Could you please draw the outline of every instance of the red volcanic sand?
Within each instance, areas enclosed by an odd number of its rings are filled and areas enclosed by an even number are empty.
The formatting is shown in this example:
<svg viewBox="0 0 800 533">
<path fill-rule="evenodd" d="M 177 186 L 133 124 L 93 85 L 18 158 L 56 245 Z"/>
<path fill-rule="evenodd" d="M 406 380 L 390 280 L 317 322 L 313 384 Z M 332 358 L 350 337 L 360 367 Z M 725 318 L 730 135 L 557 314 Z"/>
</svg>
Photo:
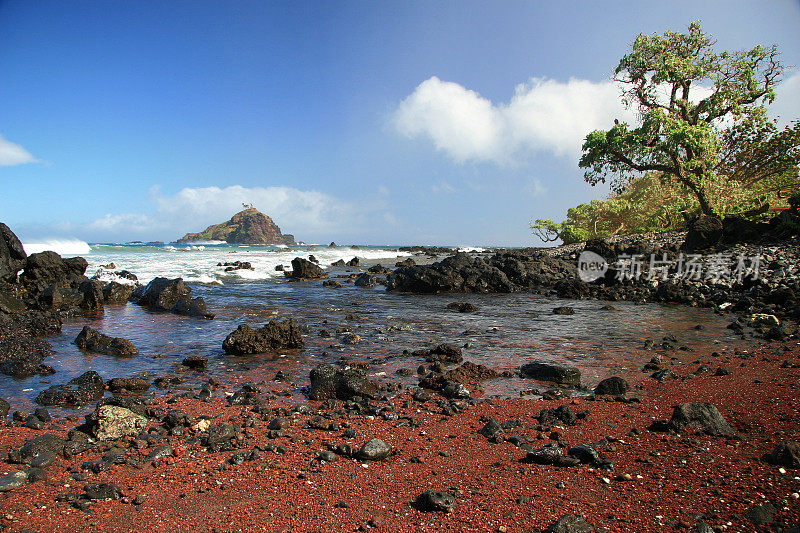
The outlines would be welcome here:
<svg viewBox="0 0 800 533">
<path fill-rule="evenodd" d="M 287 453 L 264 452 L 256 461 L 218 469 L 234 452 L 210 453 L 198 445 L 187 446 L 183 438 L 170 439 L 178 455 L 157 466 L 132 467 L 123 464 L 78 483 L 65 468 L 99 459 L 105 446 L 49 468 L 50 481 L 34 483 L 0 496 L 0 523 L 13 531 L 348 531 L 375 529 L 385 531 L 541 531 L 565 513 L 582 514 L 597 528 L 615 532 L 689 531 L 700 519 L 722 531 L 772 531 L 766 526 L 755 526 L 743 516 L 755 505 L 770 501 L 777 507 L 776 524 L 795 528 L 799 522 L 798 500 L 791 496 L 800 490 L 799 470 L 782 473 L 761 458 L 783 440 L 800 440 L 798 401 L 799 369 L 781 368 L 783 361 L 799 363 L 800 348 L 795 344 L 756 346 L 751 354 L 714 356 L 680 352 L 672 369 L 683 378 L 705 363 L 713 371 L 691 378 L 660 383 L 645 376 L 632 395 L 641 398 L 641 404 L 579 398 L 548 401 L 524 399 L 486 400 L 462 414 L 444 417 L 434 400 L 405 409 L 401 405 L 411 397 L 408 391 L 392 402 L 398 414 L 417 418 L 419 427 L 394 427 L 398 423 L 352 415 L 334 419 L 355 429 L 359 435 L 350 441 L 341 437 L 342 431 L 328 432 L 307 429 L 305 422 L 315 413 L 297 416 L 283 438 L 267 440 L 267 421 L 258 421 L 244 449 L 269 443 L 285 445 Z M 522 421 L 507 434 L 527 436 L 537 448 L 547 442 L 549 435 L 540 434 L 536 417 L 543 408 L 565 404 L 590 414 L 577 425 L 558 429 L 565 444 L 591 443 L 609 435 L 620 440 L 604 455 L 615 464 L 613 474 L 584 465 L 570 468 L 524 464 L 525 451 L 507 442 L 493 445 L 478 433 L 485 416 Z M 673 405 L 688 401 L 710 402 L 717 406 L 742 439 L 709 436 L 695 429 L 673 434 L 647 430 L 653 421 L 670 419 Z M 344 458 L 332 463 L 320 463 L 315 457 L 328 443 L 360 445 L 373 436 L 391 443 L 396 453 L 384 462 L 365 463 Z M 128 501 L 140 495 L 141 505 L 108 500 L 92 503 L 88 513 L 54 500 L 59 493 L 80 492 L 86 483 L 113 482 L 121 488 Z M 208 415 L 215 421 L 240 422 L 246 407 L 181 399 L 167 408 L 181 408 L 195 416 Z M 457 507 L 450 513 L 422 513 L 409 504 L 424 490 L 449 490 L 456 487 Z M 28 438 L 43 433 L 19 427 L 2 428 L 0 451 L 16 449 Z M 73 423 L 59 420 L 50 431 L 64 434 Z M 732 376 L 712 376 L 720 364 L 730 369 Z M 624 473 L 633 477 L 626 482 L 614 478 Z M 2 465 L 0 472 L 16 470 L 14 465 Z"/>
</svg>

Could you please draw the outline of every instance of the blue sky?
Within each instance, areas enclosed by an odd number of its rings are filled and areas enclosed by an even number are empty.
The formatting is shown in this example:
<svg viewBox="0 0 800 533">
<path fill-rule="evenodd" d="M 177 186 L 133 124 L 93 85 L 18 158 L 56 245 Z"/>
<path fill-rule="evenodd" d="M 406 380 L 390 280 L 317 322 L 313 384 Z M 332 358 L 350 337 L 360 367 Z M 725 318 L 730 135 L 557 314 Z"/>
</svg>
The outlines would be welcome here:
<svg viewBox="0 0 800 533">
<path fill-rule="evenodd" d="M 606 190 L 585 185 L 577 162 L 581 136 L 624 115 L 608 77 L 637 34 L 683 29 L 697 18 L 723 49 L 743 49 L 759 44 L 778 44 L 785 65 L 800 66 L 800 5 L 797 1 L 743 2 L 258 2 L 100 2 L 0 1 L 0 218 L 28 242 L 69 237 L 89 241 L 172 240 L 230 217 L 245 200 L 273 217 L 283 230 L 305 241 L 374 244 L 537 245 L 527 226 L 532 218 L 562 219 L 568 206 L 606 196 Z M 791 68 L 774 107 L 786 120 L 800 117 L 800 74 Z"/>
</svg>

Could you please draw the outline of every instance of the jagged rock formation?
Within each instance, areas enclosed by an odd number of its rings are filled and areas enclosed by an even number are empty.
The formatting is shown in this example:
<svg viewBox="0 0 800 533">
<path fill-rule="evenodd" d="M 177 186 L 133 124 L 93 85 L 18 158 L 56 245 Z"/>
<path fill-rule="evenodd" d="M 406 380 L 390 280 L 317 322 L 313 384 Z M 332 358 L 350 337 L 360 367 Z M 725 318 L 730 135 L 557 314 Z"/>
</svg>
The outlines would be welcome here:
<svg viewBox="0 0 800 533">
<path fill-rule="evenodd" d="M 210 226 L 200 233 L 189 233 L 176 242 L 181 243 L 188 243 L 200 241 L 225 241 L 231 244 L 295 244 L 294 236 L 287 234 L 282 234 L 280 229 L 270 217 L 251 207 L 236 214 L 227 222 Z"/>
</svg>

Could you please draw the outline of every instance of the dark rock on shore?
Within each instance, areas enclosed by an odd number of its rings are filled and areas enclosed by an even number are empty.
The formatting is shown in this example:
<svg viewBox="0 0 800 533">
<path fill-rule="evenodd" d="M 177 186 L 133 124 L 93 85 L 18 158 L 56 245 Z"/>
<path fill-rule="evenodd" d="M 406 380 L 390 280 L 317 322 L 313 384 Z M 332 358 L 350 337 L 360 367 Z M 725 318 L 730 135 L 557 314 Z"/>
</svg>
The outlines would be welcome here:
<svg viewBox="0 0 800 533">
<path fill-rule="evenodd" d="M 51 346 L 46 340 L 26 336 L 22 334 L 15 334 L 4 338 L 0 337 L 0 373 L 13 377 L 22 378 L 37 375 L 48 375 L 54 372 L 51 367 L 41 364 L 42 360 L 53 353 Z"/>
<path fill-rule="evenodd" d="M 679 431 L 685 428 L 699 428 L 712 435 L 719 435 L 726 436 L 735 434 L 734 430 L 727 422 L 715 406 L 709 403 L 693 402 L 688 403 L 683 403 L 675 406 L 672 417 L 668 424 L 669 428 Z"/>
<path fill-rule="evenodd" d="M 546 529 L 544 533 L 593 533 L 596 529 L 587 522 L 583 516 L 574 515 L 570 514 L 566 514 L 560 518 Z"/>
<path fill-rule="evenodd" d="M 376 398 L 378 389 L 377 385 L 366 377 L 364 371 L 356 368 L 340 369 L 324 363 L 311 370 L 310 375 L 311 385 L 309 398 L 315 400 L 337 399 L 348 400 L 354 397 L 371 398 Z"/>
<path fill-rule="evenodd" d="M 773 450 L 769 456 L 768 459 L 772 464 L 789 468 L 796 469 L 800 468 L 800 443 L 792 441 L 784 441 L 777 445 Z"/>
<path fill-rule="evenodd" d="M 140 378 L 113 378 L 108 383 L 108 388 L 113 392 L 125 391 L 130 392 L 137 392 L 144 391 L 150 388 L 150 384 L 147 380 Z"/>
<path fill-rule="evenodd" d="M 454 381 L 461 383 L 474 383 L 480 381 L 497 377 L 499 374 L 494 370 L 483 365 L 465 361 L 458 367 L 447 371 L 444 375 L 447 380 Z"/>
<path fill-rule="evenodd" d="M 138 355 L 139 351 L 130 340 L 122 338 L 113 338 L 93 329 L 88 326 L 85 326 L 73 342 L 81 349 L 92 352 L 115 356 L 133 356 Z"/>
<path fill-rule="evenodd" d="M 580 387 L 581 373 L 577 368 L 539 362 L 533 362 L 522 366 L 521 371 L 523 377 L 544 381 L 553 382 L 562 385 L 572 387 Z"/>
<path fill-rule="evenodd" d="M 454 508 L 456 504 L 456 499 L 452 494 L 440 491 L 425 491 L 416 498 L 414 505 L 418 510 L 425 512 L 447 512 Z"/>
<path fill-rule="evenodd" d="M 0 423 L 2 423 L 6 418 L 10 409 L 10 405 L 5 399 L 1 398 L 0 399 Z"/>
<path fill-rule="evenodd" d="M 300 257 L 296 257 L 291 261 L 292 267 L 291 273 L 287 273 L 287 276 L 295 280 L 317 279 L 327 277 L 327 275 L 323 269 L 313 262 Z"/>
<path fill-rule="evenodd" d="M 389 276 L 387 289 L 415 293 L 464 292 L 484 293 L 504 293 L 519 290 L 538 290 L 555 286 L 559 281 L 574 278 L 576 272 L 574 264 L 555 258 L 541 251 L 517 250 L 497 254 L 485 259 L 461 252 L 430 265 L 400 266 Z"/>
<path fill-rule="evenodd" d="M 473 312 L 477 311 L 477 307 L 469 302 L 453 302 L 447 305 L 447 309 L 455 310 L 461 313 Z"/>
<path fill-rule="evenodd" d="M 258 330 L 254 330 L 245 324 L 240 325 L 236 330 L 227 336 L 222 345 L 225 352 L 237 355 L 264 353 L 280 349 L 303 349 L 305 344 L 299 329 L 291 318 L 287 320 L 280 322 L 273 320 Z"/>
<path fill-rule="evenodd" d="M 148 422 L 147 418 L 126 408 L 115 405 L 99 405 L 94 412 L 86 416 L 86 425 L 93 436 L 99 440 L 115 440 L 120 438 L 139 434 L 144 430 Z"/>
<path fill-rule="evenodd" d="M 21 242 L 8 226 L 0 221 L 0 282 L 13 283 L 17 281 L 17 273 L 22 269 L 25 264 L 27 257 Z"/>
<path fill-rule="evenodd" d="M 182 315 L 207 318 L 213 318 L 213 314 L 208 313 L 206 304 L 202 297 L 191 298 L 191 288 L 184 283 L 182 278 L 169 279 L 161 277 L 156 277 L 146 286 L 137 288 L 131 295 L 132 301 L 152 311 L 164 311 Z"/>
<path fill-rule="evenodd" d="M 55 385 L 46 390 L 42 391 L 36 398 L 36 402 L 42 405 L 71 406 L 82 406 L 102 398 L 105 391 L 105 384 L 97 372 L 93 371 L 89 371 L 73 379 L 65 385 Z"/>
<path fill-rule="evenodd" d="M 371 461 L 381 461 L 387 458 L 392 452 L 392 448 L 389 444 L 382 440 L 374 437 L 362 445 L 357 455 L 359 459 Z"/>
<path fill-rule="evenodd" d="M 201 356 L 187 356 L 182 360 L 181 365 L 190 369 L 197 371 L 205 371 L 208 366 L 208 358 Z"/>
<path fill-rule="evenodd" d="M 119 283 L 115 281 L 112 281 L 103 288 L 103 298 L 106 303 L 123 303 L 128 301 L 134 291 L 134 287 L 131 285 Z"/>
<path fill-rule="evenodd" d="M 625 395 L 629 389 L 629 386 L 627 381 L 620 377 L 612 376 L 601 381 L 594 390 L 595 395 Z"/>
<path fill-rule="evenodd" d="M 423 357 L 429 362 L 454 363 L 459 363 L 463 361 L 463 357 L 461 349 L 455 346 L 442 343 L 433 348 L 418 350 L 412 352 L 412 356 Z"/>
</svg>

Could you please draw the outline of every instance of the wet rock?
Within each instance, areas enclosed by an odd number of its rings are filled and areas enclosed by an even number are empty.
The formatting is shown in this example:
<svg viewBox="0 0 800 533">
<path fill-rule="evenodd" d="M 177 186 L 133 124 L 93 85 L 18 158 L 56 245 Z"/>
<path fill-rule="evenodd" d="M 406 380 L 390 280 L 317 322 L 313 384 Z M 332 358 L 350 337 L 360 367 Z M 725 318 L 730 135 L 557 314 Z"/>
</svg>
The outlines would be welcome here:
<svg viewBox="0 0 800 533">
<path fill-rule="evenodd" d="M 475 312 L 478 308 L 474 305 L 468 302 L 453 302 L 447 305 L 447 309 L 454 310 L 463 313 Z"/>
<path fill-rule="evenodd" d="M 689 403 L 683 403 L 675 406 L 672 417 L 668 424 L 669 428 L 679 431 L 687 427 L 703 429 L 706 432 L 712 435 L 732 435 L 736 432 L 726 421 L 714 405 L 708 403 L 693 402 Z"/>
<path fill-rule="evenodd" d="M 381 461 L 387 458 L 392 453 L 392 448 L 389 444 L 382 440 L 377 438 L 373 438 L 363 444 L 358 453 L 358 457 L 363 460 L 374 461 Z"/>
<path fill-rule="evenodd" d="M 484 380 L 493 378 L 499 375 L 496 371 L 483 365 L 477 364 L 468 361 L 464 361 L 459 367 L 447 371 L 444 375 L 447 380 L 454 381 L 460 383 L 473 383 Z"/>
<path fill-rule="evenodd" d="M 620 377 L 614 376 L 602 380 L 597 386 L 593 392 L 597 395 L 625 395 L 629 389 L 629 385 L 627 381 Z"/>
<path fill-rule="evenodd" d="M 182 360 L 181 365 L 195 371 L 205 371 L 208 366 L 208 360 L 206 357 L 198 356 L 187 356 Z"/>
<path fill-rule="evenodd" d="M 12 283 L 17 281 L 17 274 L 25 265 L 27 256 L 21 242 L 8 226 L 0 222 L 0 282 Z"/>
<path fill-rule="evenodd" d="M 522 366 L 521 370 L 523 377 L 534 379 L 542 381 L 554 382 L 565 386 L 576 387 L 580 386 L 581 373 L 577 368 L 539 362 L 533 362 Z"/>
<path fill-rule="evenodd" d="M 88 326 L 85 326 L 74 341 L 77 346 L 83 350 L 115 356 L 137 356 L 139 352 L 132 342 L 123 338 L 113 338 L 93 329 Z"/>
<path fill-rule="evenodd" d="M 296 256 L 291 262 L 292 266 L 291 278 L 296 279 L 314 279 L 327 277 L 323 269 L 316 264 L 308 260 Z"/>
<path fill-rule="evenodd" d="M 15 471 L 17 472 L 12 472 L 0 477 L 0 492 L 7 492 L 21 487 L 27 483 L 28 477 L 27 473 L 23 471 Z"/>
<path fill-rule="evenodd" d="M 358 257 L 354 257 L 349 261 L 347 262 L 347 266 L 352 267 L 356 267 L 360 266 L 360 260 Z"/>
<path fill-rule="evenodd" d="M 89 500 L 117 500 L 123 497 L 123 491 L 114 483 L 100 483 L 98 484 L 90 484 L 85 486 L 84 489 L 86 496 Z"/>
<path fill-rule="evenodd" d="M 465 292 L 488 293 L 506 293 L 514 290 L 514 285 L 503 271 L 497 267 L 486 263 L 480 259 L 475 259 L 465 253 L 458 253 L 439 262 L 428 265 L 403 266 L 397 268 L 387 279 L 387 289 L 397 291 L 419 293 Z"/>
<path fill-rule="evenodd" d="M 53 353 L 51 345 L 43 339 L 32 338 L 16 332 L 8 336 L 0 338 L 0 373 L 17 378 L 23 378 L 35 375 L 47 375 L 55 372 L 48 366 L 40 362 Z"/>
<path fill-rule="evenodd" d="M 163 417 L 162 422 L 166 428 L 184 428 L 189 427 L 195 424 L 195 419 L 180 409 L 175 409 L 170 411 Z"/>
<path fill-rule="evenodd" d="M 42 405 L 71 406 L 81 406 L 102 398 L 105 391 L 105 384 L 96 371 L 89 371 L 71 380 L 65 385 L 58 385 L 52 386 L 48 389 L 41 392 L 36 398 L 36 402 Z"/>
<path fill-rule="evenodd" d="M 129 284 L 122 284 L 115 281 L 112 281 L 103 288 L 103 298 L 106 303 L 126 303 L 133 293 L 134 287 Z"/>
<path fill-rule="evenodd" d="M 182 315 L 213 318 L 213 315 L 207 312 L 206 304 L 202 298 L 191 298 L 191 288 L 184 283 L 182 278 L 170 279 L 156 276 L 147 286 L 138 288 L 132 293 L 131 298 L 135 303 L 153 311 L 164 311 Z"/>
<path fill-rule="evenodd" d="M 327 280 L 323 281 L 323 286 L 326 287 L 335 288 L 339 288 L 343 285 L 338 281 L 330 279 L 325 279 Z"/>
<path fill-rule="evenodd" d="M 577 458 L 581 463 L 590 464 L 597 466 L 606 463 L 605 459 L 593 446 L 582 444 L 570 447 L 567 451 L 567 455 Z"/>
<path fill-rule="evenodd" d="M 309 397 L 314 400 L 338 399 L 347 400 L 357 396 L 368 398 L 376 398 L 378 388 L 376 384 L 368 379 L 362 370 L 353 368 L 341 369 L 322 363 L 310 371 L 311 388 Z"/>
<path fill-rule="evenodd" d="M 461 349 L 455 346 L 442 343 L 431 349 L 416 350 L 411 354 L 414 356 L 421 357 L 425 357 L 428 362 L 455 363 L 459 363 L 463 361 L 463 357 Z"/>
<path fill-rule="evenodd" d="M 574 310 L 572 307 L 566 306 L 560 306 L 562 307 L 557 307 L 553 309 L 553 314 L 560 315 L 574 315 Z"/>
<path fill-rule="evenodd" d="M 777 445 L 769 455 L 769 459 L 771 463 L 777 466 L 781 466 L 794 469 L 800 468 L 800 443 L 792 441 L 784 441 Z"/>
<path fill-rule="evenodd" d="M 357 277 L 354 283 L 355 286 L 369 288 L 377 286 L 377 277 L 370 273 L 363 273 Z"/>
<path fill-rule="evenodd" d="M 87 417 L 87 423 L 93 436 L 99 440 L 113 440 L 128 436 L 139 434 L 146 428 L 148 421 L 146 417 L 137 414 L 126 408 L 113 405 L 102 405 Z"/>
<path fill-rule="evenodd" d="M 354 345 L 360 343 L 362 339 L 361 336 L 350 332 L 343 334 L 340 338 L 341 342 L 346 345 Z"/>
<path fill-rule="evenodd" d="M 568 514 L 566 514 L 560 518 L 546 529 L 544 533 L 591 533 L 595 531 L 595 528 L 587 522 L 584 517 Z"/>
<path fill-rule="evenodd" d="M 303 349 L 305 344 L 299 329 L 291 318 L 281 322 L 273 320 L 258 330 L 254 330 L 244 324 L 240 325 L 236 330 L 227 336 L 222 345 L 225 352 L 237 355 L 242 355 L 268 352 L 280 349 Z"/>
<path fill-rule="evenodd" d="M 110 391 L 115 392 L 124 391 L 135 392 L 145 391 L 150 388 L 150 384 L 147 380 L 140 378 L 114 378 L 107 383 Z"/>
<path fill-rule="evenodd" d="M 745 516 L 752 523 L 756 525 L 767 525 L 773 523 L 776 512 L 777 514 L 777 509 L 770 502 L 755 506 L 749 510 Z"/>
<path fill-rule="evenodd" d="M 231 441 L 236 438 L 238 434 L 235 428 L 228 424 L 224 423 L 220 423 L 210 427 L 203 440 L 208 447 L 210 451 L 214 452 L 219 451 L 223 451 L 231 448 Z"/>
<path fill-rule="evenodd" d="M 7 416 L 10 409 L 10 405 L 5 399 L 1 398 L 0 399 L 0 423 L 5 420 Z"/>
<path fill-rule="evenodd" d="M 104 307 L 103 283 L 99 281 L 85 280 L 78 287 L 78 291 L 82 296 L 79 306 L 84 309 L 95 313 L 96 314 L 102 314 Z"/>
<path fill-rule="evenodd" d="M 440 491 L 426 491 L 417 496 L 415 503 L 415 507 L 419 510 L 425 512 L 448 512 L 456 506 L 456 500 L 454 495 Z"/>
</svg>

